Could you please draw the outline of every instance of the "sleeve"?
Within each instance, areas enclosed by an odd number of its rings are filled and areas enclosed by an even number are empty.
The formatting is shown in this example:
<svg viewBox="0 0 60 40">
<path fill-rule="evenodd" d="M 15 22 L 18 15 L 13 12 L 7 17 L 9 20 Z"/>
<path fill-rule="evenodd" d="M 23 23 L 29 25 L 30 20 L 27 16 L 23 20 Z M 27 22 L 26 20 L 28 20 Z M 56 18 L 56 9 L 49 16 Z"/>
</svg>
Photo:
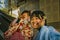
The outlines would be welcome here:
<svg viewBox="0 0 60 40">
<path fill-rule="evenodd" d="M 57 31 L 51 26 L 50 28 L 49 26 L 49 39 L 52 40 L 60 40 L 60 33 Z"/>
<path fill-rule="evenodd" d="M 19 18 L 17 18 L 13 20 L 10 24 L 9 28 L 15 24 L 18 19 Z"/>
</svg>

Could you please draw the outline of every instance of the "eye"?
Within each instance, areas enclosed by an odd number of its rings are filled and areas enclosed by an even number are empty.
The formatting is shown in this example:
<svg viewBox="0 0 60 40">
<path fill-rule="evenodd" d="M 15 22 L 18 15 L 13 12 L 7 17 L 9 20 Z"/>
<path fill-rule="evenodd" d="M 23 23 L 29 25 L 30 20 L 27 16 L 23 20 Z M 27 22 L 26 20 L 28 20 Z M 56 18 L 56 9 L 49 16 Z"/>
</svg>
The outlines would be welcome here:
<svg viewBox="0 0 60 40">
<path fill-rule="evenodd" d="M 36 17 L 36 21 L 37 20 L 40 18 Z"/>
<path fill-rule="evenodd" d="M 37 17 L 36 19 L 38 19 Z"/>
<path fill-rule="evenodd" d="M 35 19 L 30 19 L 33 20 Z"/>
</svg>

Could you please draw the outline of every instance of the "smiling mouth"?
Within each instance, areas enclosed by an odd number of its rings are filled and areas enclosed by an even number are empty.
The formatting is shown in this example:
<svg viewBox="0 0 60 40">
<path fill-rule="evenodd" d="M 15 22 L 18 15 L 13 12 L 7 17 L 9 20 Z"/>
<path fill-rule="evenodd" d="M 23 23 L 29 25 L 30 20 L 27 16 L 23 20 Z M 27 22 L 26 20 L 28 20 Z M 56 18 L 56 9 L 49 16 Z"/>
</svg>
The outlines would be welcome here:
<svg viewBox="0 0 60 40">
<path fill-rule="evenodd" d="M 33 23 L 33 25 L 39 25 L 39 23 Z"/>
</svg>

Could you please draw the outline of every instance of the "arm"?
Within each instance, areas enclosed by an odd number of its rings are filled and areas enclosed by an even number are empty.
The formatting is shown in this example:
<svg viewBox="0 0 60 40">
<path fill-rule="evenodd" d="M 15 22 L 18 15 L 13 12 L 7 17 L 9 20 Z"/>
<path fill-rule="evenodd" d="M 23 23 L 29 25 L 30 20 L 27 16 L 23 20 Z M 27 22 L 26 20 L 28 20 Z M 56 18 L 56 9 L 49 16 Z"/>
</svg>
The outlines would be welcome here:
<svg viewBox="0 0 60 40">
<path fill-rule="evenodd" d="M 4 33 L 6 37 L 10 36 L 16 31 L 19 26 L 19 24 L 15 22 L 18 20 L 16 18 L 10 25 L 8 30 Z"/>
<path fill-rule="evenodd" d="M 18 19 L 17 17 L 16 19 L 15 19 L 10 23 L 10 27 L 15 25 L 15 24 Z"/>
</svg>

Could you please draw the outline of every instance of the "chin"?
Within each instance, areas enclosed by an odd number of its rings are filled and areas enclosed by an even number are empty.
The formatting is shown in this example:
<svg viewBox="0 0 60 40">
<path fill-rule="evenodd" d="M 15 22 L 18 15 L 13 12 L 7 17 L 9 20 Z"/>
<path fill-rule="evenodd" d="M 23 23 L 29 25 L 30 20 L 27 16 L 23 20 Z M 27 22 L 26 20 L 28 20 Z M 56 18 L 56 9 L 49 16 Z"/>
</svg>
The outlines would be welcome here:
<svg viewBox="0 0 60 40">
<path fill-rule="evenodd" d="M 36 29 L 38 29 L 38 27 L 33 28 Z"/>
<path fill-rule="evenodd" d="M 35 28 L 35 29 L 39 27 L 34 27 L 36 26 L 32 27 Z"/>
</svg>

